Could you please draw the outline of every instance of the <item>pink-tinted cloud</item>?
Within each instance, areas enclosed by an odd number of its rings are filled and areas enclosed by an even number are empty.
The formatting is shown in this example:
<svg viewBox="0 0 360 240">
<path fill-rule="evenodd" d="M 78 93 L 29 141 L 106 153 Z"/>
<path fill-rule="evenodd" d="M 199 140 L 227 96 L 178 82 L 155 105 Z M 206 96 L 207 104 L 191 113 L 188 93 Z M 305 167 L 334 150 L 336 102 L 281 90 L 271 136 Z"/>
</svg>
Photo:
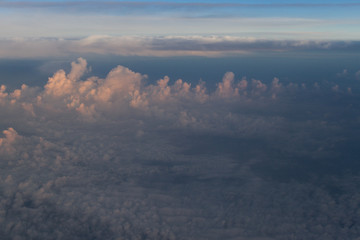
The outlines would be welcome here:
<svg viewBox="0 0 360 240">
<path fill-rule="evenodd" d="M 357 156 L 354 145 L 356 141 L 359 109 L 356 104 L 358 96 L 356 84 L 351 94 L 339 83 L 319 83 L 315 86 L 301 87 L 301 83 L 284 83 L 278 78 L 269 78 L 271 82 L 255 79 L 248 80 L 231 72 L 226 72 L 213 91 L 208 90 L 204 81 L 192 85 L 184 79 L 171 79 L 165 76 L 154 83 L 147 83 L 146 75 L 135 72 L 123 66 L 116 66 L 105 78 L 93 77 L 85 59 L 79 58 L 71 64 L 71 71 L 60 70 L 50 77 L 43 89 L 24 85 L 10 92 L 4 85 L 0 89 L 0 125 L 2 132 L 0 139 L 0 211 L 1 235 L 9 239 L 139 239 L 143 238 L 156 239 L 263 239 L 269 237 L 280 239 L 317 239 L 337 236 L 344 240 L 359 235 L 360 230 L 355 221 L 360 198 L 357 194 L 359 187 L 358 175 L 350 173 L 357 165 L 347 159 Z M 344 174 L 333 174 L 333 168 L 350 166 Z M 338 92 L 332 93 L 332 86 L 337 86 Z M 343 190 L 333 192 L 333 188 Z"/>
</svg>

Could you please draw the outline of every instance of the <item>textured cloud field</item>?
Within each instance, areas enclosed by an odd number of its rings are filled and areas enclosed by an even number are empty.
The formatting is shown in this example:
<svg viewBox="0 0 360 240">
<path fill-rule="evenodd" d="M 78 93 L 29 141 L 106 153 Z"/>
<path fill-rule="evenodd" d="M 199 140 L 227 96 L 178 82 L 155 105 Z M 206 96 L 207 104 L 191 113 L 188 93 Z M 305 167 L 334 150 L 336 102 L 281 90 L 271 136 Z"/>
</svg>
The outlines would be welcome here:
<svg viewBox="0 0 360 240">
<path fill-rule="evenodd" d="M 202 81 L 195 85 L 182 80 L 171 80 L 165 76 L 154 84 L 148 83 L 146 74 L 134 72 L 124 66 L 116 66 L 104 79 L 92 75 L 86 60 L 80 58 L 71 64 L 71 71 L 58 70 L 42 88 L 24 85 L 10 93 L 3 84 L 0 89 L 0 127 L 3 131 L 0 141 L 0 233 L 3 239 L 357 239 L 360 234 L 359 153 L 359 90 L 358 73 L 352 73 L 354 78 L 343 80 L 348 71 L 339 74 L 339 82 L 321 82 L 310 85 L 301 82 L 284 84 L 277 78 L 266 84 L 260 80 L 243 78 L 227 71 L 214 92 L 209 92 Z"/>
</svg>

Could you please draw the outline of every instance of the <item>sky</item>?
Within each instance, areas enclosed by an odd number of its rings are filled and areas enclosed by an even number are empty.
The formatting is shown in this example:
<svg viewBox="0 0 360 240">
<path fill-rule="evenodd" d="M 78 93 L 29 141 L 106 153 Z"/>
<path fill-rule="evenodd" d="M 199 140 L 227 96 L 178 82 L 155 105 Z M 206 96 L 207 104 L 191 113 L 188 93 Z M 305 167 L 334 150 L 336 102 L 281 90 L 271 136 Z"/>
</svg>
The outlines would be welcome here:
<svg viewBox="0 0 360 240">
<path fill-rule="evenodd" d="M 119 55 L 210 55 L 211 53 L 195 45 L 191 51 L 171 49 L 166 50 L 158 49 L 151 42 L 166 39 L 169 44 L 176 44 L 179 38 L 190 43 L 199 41 L 208 45 L 220 43 L 244 44 L 250 42 L 257 46 L 257 41 L 263 40 L 270 41 L 295 41 L 292 47 L 304 45 L 304 41 L 312 41 L 323 42 L 322 46 L 327 46 L 329 41 L 358 41 L 360 36 L 358 31 L 360 20 L 358 14 L 360 7 L 359 1 L 216 1 L 81 1 L 16 1 L 2 0 L 0 4 L 0 26 L 1 56 L 18 58 L 25 57 L 43 57 L 51 55 L 56 56 L 72 53 L 80 54 L 85 52 L 106 53 L 113 52 Z M 237 46 L 231 52 L 245 53 L 248 47 Z M 214 48 L 211 54 L 229 54 L 226 50 Z M 280 44 L 276 46 L 266 46 L 274 51 L 283 50 Z M 118 45 L 125 46 L 122 50 Z"/>
<path fill-rule="evenodd" d="M 28 1 L 0 0 L 0 237 L 5 240 L 50 239 L 90 240 L 99 239 L 205 239 L 264 240 L 341 239 L 358 240 L 360 233 L 359 155 L 360 131 L 360 50 L 359 19 L 360 1 L 319 0 L 315 1 L 215 1 L 150 1 Z"/>
</svg>

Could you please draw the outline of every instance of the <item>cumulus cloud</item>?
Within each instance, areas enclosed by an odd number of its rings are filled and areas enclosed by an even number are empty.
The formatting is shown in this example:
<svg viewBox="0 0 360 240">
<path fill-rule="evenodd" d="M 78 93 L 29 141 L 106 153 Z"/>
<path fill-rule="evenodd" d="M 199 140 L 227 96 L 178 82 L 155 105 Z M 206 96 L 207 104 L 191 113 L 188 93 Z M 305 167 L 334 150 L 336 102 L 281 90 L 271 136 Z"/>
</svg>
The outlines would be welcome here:
<svg viewBox="0 0 360 240">
<path fill-rule="evenodd" d="M 3 156 L 4 155 L 10 155 L 14 154 L 16 150 L 15 149 L 13 145 L 17 141 L 21 139 L 21 138 L 13 128 L 8 128 L 8 129 L 3 131 L 4 136 L 5 136 L 4 138 L 0 138 L 0 150 Z"/>
<path fill-rule="evenodd" d="M 235 97 L 239 95 L 239 90 L 238 88 L 234 88 L 234 74 L 231 72 L 227 72 L 224 76 L 222 82 L 218 84 L 217 93 L 220 97 Z"/>
<path fill-rule="evenodd" d="M 360 231 L 358 208 L 360 201 L 358 190 L 358 163 L 352 160 L 359 154 L 357 148 L 358 134 L 358 93 L 355 85 L 351 95 L 346 91 L 333 92 L 333 85 L 319 82 L 316 87 L 301 87 L 300 83 L 284 83 L 277 77 L 268 82 L 257 79 L 248 79 L 227 71 L 214 91 L 209 91 L 204 80 L 192 85 L 184 79 L 171 79 L 165 76 L 153 83 L 148 83 L 146 74 L 135 72 L 123 66 L 117 66 L 103 78 L 92 75 L 86 59 L 80 58 L 71 64 L 71 71 L 58 70 L 41 89 L 25 85 L 10 92 L 3 85 L 0 89 L 1 133 L 0 140 L 0 234 L 5 239 L 245 239 L 328 239 L 334 238 L 356 239 Z"/>
<path fill-rule="evenodd" d="M 338 77 L 343 78 L 347 76 L 348 74 L 348 70 L 347 69 L 343 69 L 343 71 L 342 72 L 337 74 Z"/>
</svg>

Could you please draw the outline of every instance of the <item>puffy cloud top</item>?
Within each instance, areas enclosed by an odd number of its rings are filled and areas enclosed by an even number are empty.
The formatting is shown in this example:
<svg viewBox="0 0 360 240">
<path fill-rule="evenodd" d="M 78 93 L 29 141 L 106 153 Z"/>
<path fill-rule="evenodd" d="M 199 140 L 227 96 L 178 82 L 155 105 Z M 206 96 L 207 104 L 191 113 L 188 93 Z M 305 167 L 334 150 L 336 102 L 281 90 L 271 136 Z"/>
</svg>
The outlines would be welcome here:
<svg viewBox="0 0 360 240">
<path fill-rule="evenodd" d="M 353 83 L 351 91 L 336 83 L 318 83 L 315 87 L 292 83 L 284 84 L 276 77 L 269 83 L 256 79 L 240 78 L 228 71 L 213 92 L 206 89 L 206 83 L 191 84 L 181 79 L 173 80 L 166 76 L 152 84 L 147 83 L 147 76 L 117 65 L 104 79 L 91 75 L 86 59 L 80 58 L 72 64 L 69 73 L 59 69 L 41 89 L 24 85 L 10 93 L 3 85 L 0 89 L 0 123 L 3 133 L 0 137 L 0 234 L 5 239 L 277 239 L 356 239 L 360 232 L 358 206 L 360 202 L 358 174 L 360 168 L 356 160 L 358 136 L 358 81 Z"/>
</svg>

